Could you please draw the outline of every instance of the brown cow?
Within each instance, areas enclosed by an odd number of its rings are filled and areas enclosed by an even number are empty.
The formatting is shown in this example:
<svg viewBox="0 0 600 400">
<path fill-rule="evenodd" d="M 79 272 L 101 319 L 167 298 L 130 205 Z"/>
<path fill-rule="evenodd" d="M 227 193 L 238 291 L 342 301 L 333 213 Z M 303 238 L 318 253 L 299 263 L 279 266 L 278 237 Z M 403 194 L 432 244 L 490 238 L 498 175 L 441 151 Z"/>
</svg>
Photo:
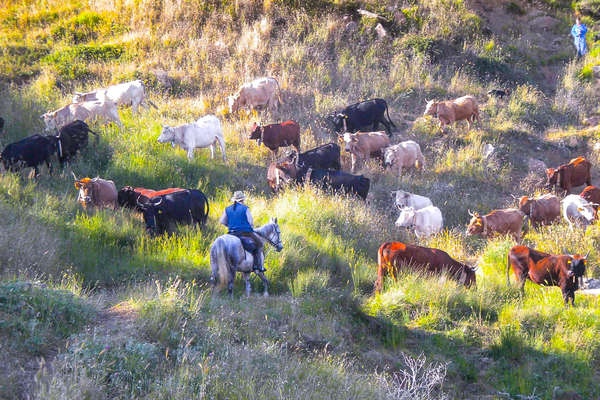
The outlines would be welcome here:
<svg viewBox="0 0 600 400">
<path fill-rule="evenodd" d="M 403 266 L 428 273 L 433 274 L 439 274 L 446 273 L 452 278 L 468 287 L 476 283 L 475 269 L 465 264 L 459 262 L 450 257 L 447 253 L 439 249 L 429 248 L 397 242 L 386 242 L 380 246 L 378 253 L 378 276 L 375 285 L 375 292 L 381 292 L 383 285 L 383 278 L 389 273 L 396 282 L 398 272 Z"/>
<path fill-rule="evenodd" d="M 584 157 L 580 157 L 573 159 L 567 164 L 562 165 L 557 168 L 549 168 L 546 170 L 547 182 L 547 187 L 551 188 L 555 186 L 562 188 L 569 195 L 572 187 L 579 186 L 584 184 L 591 185 L 591 175 L 590 171 L 591 167 L 591 163 Z"/>
<path fill-rule="evenodd" d="M 180 188 L 170 188 L 157 191 L 140 187 L 136 188 L 130 186 L 126 186 L 118 191 L 118 204 L 123 207 L 133 208 L 139 211 L 141 211 L 138 205 L 138 201 L 144 203 L 151 198 L 162 195 L 180 191 L 187 190 Z"/>
<path fill-rule="evenodd" d="M 546 194 L 536 198 L 530 198 L 527 196 L 522 196 L 519 200 L 519 209 L 526 215 L 527 215 L 533 226 L 546 225 L 550 224 L 556 219 L 560 217 L 560 201 L 557 196 L 550 194 Z"/>
<path fill-rule="evenodd" d="M 482 216 L 477 213 L 468 212 L 472 217 L 467 228 L 467 235 L 471 235 L 480 234 L 485 237 L 490 238 L 497 234 L 503 235 L 510 234 L 519 243 L 521 239 L 521 232 L 525 215 L 522 211 L 513 208 L 508 209 L 494 210 L 489 214 Z"/>
<path fill-rule="evenodd" d="M 590 185 L 585 188 L 579 195 L 586 200 L 591 204 L 594 209 L 594 215 L 597 219 L 597 214 L 600 203 L 600 188 Z"/>
<path fill-rule="evenodd" d="M 472 96 L 464 96 L 453 100 L 436 102 L 432 100 L 427 102 L 424 116 L 428 115 L 437 117 L 440 121 L 440 128 L 443 132 L 444 125 L 448 125 L 457 121 L 466 120 L 470 131 L 471 125 L 476 119 L 481 125 L 477 100 Z"/>
<path fill-rule="evenodd" d="M 510 285 L 509 273 L 511 266 L 516 278 L 519 281 L 521 290 L 524 294 L 524 285 L 527 278 L 536 284 L 546 286 L 558 286 L 561 288 L 566 307 L 570 298 L 573 306 L 574 304 L 574 292 L 579 288 L 578 279 L 584 275 L 586 266 L 585 263 L 587 256 L 583 257 L 579 255 L 553 255 L 540 252 L 525 246 L 514 246 L 509 252 L 507 256 L 507 284 Z"/>
<path fill-rule="evenodd" d="M 73 176 L 75 180 L 75 187 L 79 190 L 78 199 L 77 199 L 82 205 L 84 209 L 88 206 L 97 207 L 111 207 L 116 210 L 118 196 L 116 187 L 113 181 L 109 180 L 105 180 L 98 177 L 92 179 L 88 177 L 78 180 L 73 172 Z"/>
<path fill-rule="evenodd" d="M 390 146 L 390 139 L 384 131 L 379 131 L 377 132 L 360 132 L 353 134 L 348 132 L 344 133 L 343 138 L 345 145 L 345 151 L 351 154 L 352 172 L 354 173 L 359 162 L 371 158 L 380 158 L 383 162 L 383 149 Z"/>
<path fill-rule="evenodd" d="M 286 122 L 261 126 L 254 123 L 251 129 L 251 133 L 249 139 L 253 140 L 257 140 L 257 144 L 260 146 L 261 142 L 277 155 L 279 147 L 294 146 L 297 152 L 300 152 L 300 126 L 295 121 L 286 121 Z"/>
</svg>

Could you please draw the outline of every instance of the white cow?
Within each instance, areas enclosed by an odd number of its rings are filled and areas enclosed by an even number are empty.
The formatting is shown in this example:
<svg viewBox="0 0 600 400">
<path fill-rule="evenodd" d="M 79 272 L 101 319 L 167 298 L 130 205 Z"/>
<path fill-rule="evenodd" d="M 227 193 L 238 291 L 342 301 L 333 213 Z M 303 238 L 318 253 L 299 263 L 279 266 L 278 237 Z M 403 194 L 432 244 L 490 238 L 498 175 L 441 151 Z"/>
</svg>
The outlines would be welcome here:
<svg viewBox="0 0 600 400">
<path fill-rule="evenodd" d="M 405 227 L 410 229 L 414 229 L 415 234 L 418 238 L 430 236 L 440 232 L 443 227 L 443 219 L 440 209 L 434 206 L 429 206 L 419 210 L 409 207 L 401 209 L 401 212 L 395 224 L 398 227 Z"/>
<path fill-rule="evenodd" d="M 417 210 L 433 205 L 431 200 L 427 197 L 414 194 L 400 190 L 390 192 L 395 198 L 395 203 L 396 207 L 400 209 L 408 207 L 411 207 Z"/>
<path fill-rule="evenodd" d="M 220 121 L 215 115 L 206 115 L 193 123 L 182 125 L 175 127 L 164 126 L 161 134 L 158 138 L 158 142 L 163 143 L 170 142 L 173 146 L 177 145 L 187 151 L 188 158 L 192 161 L 195 148 L 203 148 L 210 147 L 212 160 L 214 157 L 214 146 L 217 141 L 221 149 L 223 161 L 226 162 L 225 143 Z"/>
<path fill-rule="evenodd" d="M 78 103 L 86 101 L 103 100 L 109 100 L 119 105 L 128 106 L 132 106 L 132 112 L 137 113 L 139 105 L 148 108 L 145 97 L 145 89 L 142 80 L 136 80 L 110 86 L 106 88 L 97 89 L 86 93 L 76 92 L 73 98 L 73 103 Z M 156 108 L 156 107 L 152 102 L 148 100 L 149 104 Z"/>
<path fill-rule="evenodd" d="M 561 202 L 562 215 L 569 225 L 570 229 L 573 230 L 573 222 L 577 223 L 581 223 L 585 226 L 592 223 L 594 219 L 594 210 L 592 204 L 580 196 L 578 195 L 572 194 L 565 197 Z"/>
<path fill-rule="evenodd" d="M 41 116 L 45 123 L 47 131 L 55 131 L 76 120 L 87 121 L 96 119 L 101 120 L 107 123 L 112 122 L 116 123 L 120 127 L 122 127 L 116 104 L 114 102 L 101 100 L 102 101 L 88 101 L 80 103 L 72 103 L 55 111 L 46 113 Z"/>
<path fill-rule="evenodd" d="M 278 93 L 279 89 L 279 85 L 276 79 L 271 77 L 263 77 L 242 85 L 236 94 L 228 97 L 229 107 L 230 114 L 237 111 L 241 108 L 246 107 L 254 109 L 258 106 L 265 106 L 269 109 L 277 109 L 278 103 L 282 103 Z"/>
<path fill-rule="evenodd" d="M 386 168 L 391 166 L 397 170 L 400 177 L 403 168 L 408 168 L 412 167 L 419 168 L 423 168 L 424 164 L 424 158 L 419 144 L 411 140 L 405 141 L 392 146 L 387 147 L 384 151 L 384 167 Z"/>
</svg>

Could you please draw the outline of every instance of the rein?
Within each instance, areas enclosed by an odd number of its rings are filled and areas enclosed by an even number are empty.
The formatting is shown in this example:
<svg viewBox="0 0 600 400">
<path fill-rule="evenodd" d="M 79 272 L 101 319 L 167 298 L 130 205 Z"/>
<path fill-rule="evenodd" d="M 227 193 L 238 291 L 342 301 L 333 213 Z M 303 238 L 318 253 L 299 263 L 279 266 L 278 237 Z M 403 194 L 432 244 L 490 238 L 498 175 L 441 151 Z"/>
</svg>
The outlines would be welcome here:
<svg viewBox="0 0 600 400">
<path fill-rule="evenodd" d="M 272 239 L 275 234 L 277 234 L 277 233 L 276 229 L 275 231 L 271 233 L 268 237 L 257 231 L 254 232 L 256 233 L 260 236 L 266 241 L 274 247 L 276 247 L 281 244 L 281 240 L 280 238 L 278 243 L 275 243 Z"/>
</svg>

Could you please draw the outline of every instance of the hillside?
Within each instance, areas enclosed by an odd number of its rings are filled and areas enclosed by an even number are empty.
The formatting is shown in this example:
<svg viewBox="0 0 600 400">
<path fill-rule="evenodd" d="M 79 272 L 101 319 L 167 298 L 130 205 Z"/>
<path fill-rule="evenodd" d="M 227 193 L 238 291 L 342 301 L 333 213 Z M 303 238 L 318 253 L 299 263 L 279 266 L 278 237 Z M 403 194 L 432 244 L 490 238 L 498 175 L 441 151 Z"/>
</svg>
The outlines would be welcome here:
<svg viewBox="0 0 600 400">
<path fill-rule="evenodd" d="M 600 62 L 597 34 L 600 6 L 596 0 L 428 0 L 386 1 L 322 0 L 188 0 L 5 0 L 0 11 L 0 115 L 7 122 L 0 137 L 1 146 L 44 130 L 40 115 L 70 103 L 73 93 L 142 78 L 156 109 L 120 109 L 123 126 L 91 124 L 100 135 L 71 165 L 50 175 L 45 167 L 37 180 L 26 171 L 0 174 L 0 399 L 91 399 L 523 399 L 600 398 L 600 301 L 594 296 L 576 293 L 576 307 L 564 309 L 560 288 L 526 284 L 524 297 L 514 285 L 506 286 L 506 253 L 514 243 L 507 236 L 491 240 L 465 235 L 470 209 L 481 213 L 515 205 L 514 196 L 544 193 L 544 172 L 536 167 L 542 160 L 549 168 L 584 154 L 592 163 L 593 184 L 600 184 L 599 127 L 593 123 L 600 95 L 592 67 Z M 301 126 L 302 149 L 337 140 L 324 116 L 349 104 L 375 97 L 387 99 L 391 118 L 398 127 L 391 142 L 413 139 L 424 149 L 426 168 L 397 176 L 371 161 L 359 172 L 372 180 L 369 202 L 308 188 L 292 188 L 273 196 L 265 182 L 271 151 L 247 139 L 251 123 L 296 120 Z M 266 264 L 271 296 L 263 299 L 261 281 L 252 277 L 253 296 L 245 298 L 241 279 L 237 278 L 233 297 L 211 295 L 208 247 L 225 229 L 217 221 L 235 190 L 244 190 L 258 225 L 278 216 L 284 245 L 282 253 L 268 252 Z M 208 195 L 211 211 L 205 228 L 181 226 L 176 234 L 149 237 L 138 214 L 128 210 L 82 210 L 70 172 L 78 176 L 103 177 L 123 186 L 199 188 Z M 382 294 L 373 294 L 379 245 L 392 239 L 442 249 L 458 260 L 478 267 L 476 288 L 466 289 L 452 280 L 409 273 L 386 281 Z M 600 279 L 600 224 L 572 231 L 562 222 L 527 232 L 523 243 L 544 252 L 589 254 L 587 276 Z M 227 164 L 203 149 L 189 162 L 184 151 L 156 141 L 162 126 L 188 123 L 207 113 L 221 118 L 227 144 Z M 393 226 L 398 215 L 389 192 L 396 189 L 427 195 L 443 213 L 445 231 L 426 240 Z M 266 74 L 278 78 L 283 102 L 278 111 L 228 113 L 227 98 L 243 83 Z M 427 99 L 448 99 L 470 94 L 479 100 L 483 122 L 469 131 L 463 121 L 440 133 L 435 119 L 422 117 Z M 587 23 L 590 53 L 578 61 L 569 35 L 575 8 Z M 488 98 L 487 90 L 508 87 L 514 92 L 507 100 Z M 349 156 L 343 153 L 344 169 L 349 170 Z M 362 8 L 380 17 L 360 14 Z"/>
</svg>

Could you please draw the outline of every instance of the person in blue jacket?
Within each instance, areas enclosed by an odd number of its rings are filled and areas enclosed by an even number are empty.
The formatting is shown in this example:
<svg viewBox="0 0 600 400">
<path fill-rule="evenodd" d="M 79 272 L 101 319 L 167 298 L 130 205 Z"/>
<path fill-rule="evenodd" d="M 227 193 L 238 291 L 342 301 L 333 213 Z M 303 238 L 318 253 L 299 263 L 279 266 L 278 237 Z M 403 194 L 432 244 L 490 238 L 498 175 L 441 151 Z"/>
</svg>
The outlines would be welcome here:
<svg viewBox="0 0 600 400">
<path fill-rule="evenodd" d="M 254 221 L 249 208 L 244 203 L 246 196 L 242 191 L 236 191 L 231 199 L 233 204 L 227 207 L 220 218 L 220 223 L 228 227 L 229 234 L 234 235 L 242 239 L 243 237 L 250 238 L 255 244 L 255 248 L 252 252 L 254 260 L 254 264 L 253 269 L 263 272 L 267 271 L 264 267 L 263 242 L 260 238 L 254 231 Z"/>
<path fill-rule="evenodd" d="M 574 44 L 577 50 L 578 57 L 583 57 L 587 53 L 586 38 L 587 29 L 586 25 L 581 23 L 579 15 L 576 19 L 576 24 L 572 27 L 571 34 L 574 39 Z"/>
</svg>

